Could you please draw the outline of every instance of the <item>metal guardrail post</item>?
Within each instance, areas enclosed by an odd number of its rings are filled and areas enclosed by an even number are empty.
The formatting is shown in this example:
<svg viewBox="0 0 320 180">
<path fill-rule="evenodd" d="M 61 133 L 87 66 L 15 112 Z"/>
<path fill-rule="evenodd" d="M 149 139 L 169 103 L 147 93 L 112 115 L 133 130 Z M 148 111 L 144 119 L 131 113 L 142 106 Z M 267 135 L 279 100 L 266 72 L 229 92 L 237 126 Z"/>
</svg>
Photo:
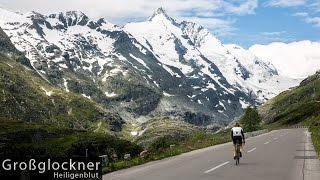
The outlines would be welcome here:
<svg viewBox="0 0 320 180">
<path fill-rule="evenodd" d="M 102 155 L 98 157 L 102 158 L 102 163 L 107 165 L 107 167 L 109 163 L 108 156 L 109 155 Z"/>
<path fill-rule="evenodd" d="M 262 130 L 260 130 L 246 133 L 245 134 L 246 139 L 248 137 L 252 137 L 265 133 L 269 131 L 266 129 Z"/>
</svg>

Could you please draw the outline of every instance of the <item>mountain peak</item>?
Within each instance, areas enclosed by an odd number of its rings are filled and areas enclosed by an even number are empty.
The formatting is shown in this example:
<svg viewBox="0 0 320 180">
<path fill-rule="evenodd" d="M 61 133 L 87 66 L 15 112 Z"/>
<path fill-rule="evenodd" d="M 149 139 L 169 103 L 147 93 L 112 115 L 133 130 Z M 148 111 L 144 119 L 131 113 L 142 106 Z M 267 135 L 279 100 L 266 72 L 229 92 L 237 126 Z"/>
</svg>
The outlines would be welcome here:
<svg viewBox="0 0 320 180">
<path fill-rule="evenodd" d="M 154 14 L 166 14 L 166 12 L 163 7 L 161 7 L 157 9 Z"/>
<path fill-rule="evenodd" d="M 67 11 L 63 12 L 55 13 L 48 15 L 48 17 L 53 18 L 61 16 L 61 17 L 72 18 L 78 18 L 87 17 L 86 14 L 85 14 L 81 11 Z"/>
<path fill-rule="evenodd" d="M 165 8 L 159 7 L 161 8 L 158 8 L 148 20 L 150 21 L 154 19 L 156 16 L 161 15 L 162 15 L 166 18 L 171 21 L 173 21 L 173 19 L 169 16 L 168 15 L 164 9 Z"/>
<path fill-rule="evenodd" d="M 12 21 L 10 22 L 16 21 L 14 22 L 21 21 L 23 19 L 22 16 L 22 14 L 17 12 L 14 12 L 10 10 L 5 9 L 1 7 L 0 8 L 0 24 L 1 22 L 5 22 Z M 3 26 L 2 27 L 3 29 Z"/>
<path fill-rule="evenodd" d="M 67 11 L 64 13 L 68 16 L 76 16 L 81 17 L 86 16 L 86 14 L 79 10 L 74 10 L 76 11 Z"/>
</svg>

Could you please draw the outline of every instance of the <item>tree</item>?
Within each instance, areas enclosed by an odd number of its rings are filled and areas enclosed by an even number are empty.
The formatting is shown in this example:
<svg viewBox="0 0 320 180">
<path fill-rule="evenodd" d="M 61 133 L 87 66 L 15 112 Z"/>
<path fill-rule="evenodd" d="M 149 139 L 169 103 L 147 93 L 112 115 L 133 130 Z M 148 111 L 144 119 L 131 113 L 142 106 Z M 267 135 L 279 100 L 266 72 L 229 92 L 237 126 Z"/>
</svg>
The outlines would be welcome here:
<svg viewBox="0 0 320 180">
<path fill-rule="evenodd" d="M 243 126 L 244 131 L 246 132 L 250 132 L 255 131 L 259 129 L 260 129 L 260 127 L 261 117 L 260 117 L 256 108 L 248 107 L 245 111 L 243 116 L 242 117 L 240 121 Z"/>
</svg>

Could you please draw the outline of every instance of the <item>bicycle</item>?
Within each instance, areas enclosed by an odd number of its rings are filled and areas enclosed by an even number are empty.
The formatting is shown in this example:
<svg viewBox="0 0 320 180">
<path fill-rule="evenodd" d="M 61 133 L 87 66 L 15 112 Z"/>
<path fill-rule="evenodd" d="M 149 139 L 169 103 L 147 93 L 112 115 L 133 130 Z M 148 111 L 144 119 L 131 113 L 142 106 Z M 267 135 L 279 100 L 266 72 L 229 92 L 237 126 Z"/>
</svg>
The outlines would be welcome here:
<svg viewBox="0 0 320 180">
<path fill-rule="evenodd" d="M 240 148 L 241 146 L 239 142 L 239 140 L 237 140 L 236 143 L 235 147 L 236 149 L 236 153 L 235 157 L 236 165 L 239 165 L 240 155 L 241 151 L 240 153 Z"/>
</svg>

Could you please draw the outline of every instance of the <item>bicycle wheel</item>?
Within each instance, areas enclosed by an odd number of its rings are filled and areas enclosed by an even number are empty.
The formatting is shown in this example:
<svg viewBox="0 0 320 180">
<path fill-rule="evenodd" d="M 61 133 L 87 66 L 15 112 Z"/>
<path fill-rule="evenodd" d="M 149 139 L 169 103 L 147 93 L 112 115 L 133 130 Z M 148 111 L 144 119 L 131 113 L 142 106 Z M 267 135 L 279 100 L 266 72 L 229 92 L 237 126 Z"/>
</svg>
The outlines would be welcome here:
<svg viewBox="0 0 320 180">
<path fill-rule="evenodd" d="M 237 156 L 236 161 L 236 165 L 239 165 L 239 158 L 240 160 L 239 156 Z"/>
<path fill-rule="evenodd" d="M 240 146 L 238 141 L 236 144 L 236 160 L 235 158 L 236 162 L 236 165 L 239 165 L 240 153 Z"/>
</svg>

